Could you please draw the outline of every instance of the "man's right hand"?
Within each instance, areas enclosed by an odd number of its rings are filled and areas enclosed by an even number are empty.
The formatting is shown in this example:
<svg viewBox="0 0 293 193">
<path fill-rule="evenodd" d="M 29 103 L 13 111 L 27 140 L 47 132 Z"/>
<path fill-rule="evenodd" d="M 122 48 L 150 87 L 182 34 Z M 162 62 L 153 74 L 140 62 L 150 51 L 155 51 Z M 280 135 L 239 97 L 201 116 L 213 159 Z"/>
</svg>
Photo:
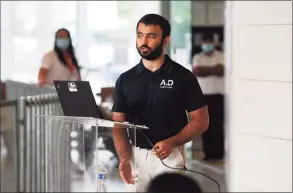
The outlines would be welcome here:
<svg viewBox="0 0 293 193">
<path fill-rule="evenodd" d="M 133 184 L 135 183 L 134 178 L 134 176 L 132 174 L 130 161 L 128 160 L 122 160 L 121 162 L 120 160 L 119 169 L 119 173 L 123 181 L 128 184 Z"/>
</svg>

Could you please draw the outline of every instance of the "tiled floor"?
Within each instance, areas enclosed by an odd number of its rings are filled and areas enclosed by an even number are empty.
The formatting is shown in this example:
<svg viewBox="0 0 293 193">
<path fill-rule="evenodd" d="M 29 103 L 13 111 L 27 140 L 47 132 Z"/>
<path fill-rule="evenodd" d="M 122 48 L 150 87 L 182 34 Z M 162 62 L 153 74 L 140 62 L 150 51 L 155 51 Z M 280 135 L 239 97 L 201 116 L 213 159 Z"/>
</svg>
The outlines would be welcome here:
<svg viewBox="0 0 293 193">
<path fill-rule="evenodd" d="M 197 172 L 201 172 L 216 180 L 220 184 L 221 188 L 221 192 L 227 192 L 226 184 L 224 168 L 224 163 L 202 162 L 195 159 L 188 159 L 187 168 L 193 170 Z M 71 187 L 72 187 L 72 192 L 96 192 L 96 183 L 93 169 L 88 169 L 93 174 L 91 175 L 86 171 L 84 175 L 78 176 L 73 176 Z M 5 162 L 2 158 L 1 165 L 1 192 L 12 192 L 14 187 L 15 179 L 12 173 L 12 166 L 11 162 Z M 105 163 L 107 163 L 109 171 L 108 192 L 126 192 L 124 184 L 118 175 L 117 168 L 113 167 L 113 163 L 109 160 Z M 206 192 L 218 192 L 218 187 L 214 182 L 207 178 L 199 174 L 189 172 L 185 173 L 198 181 L 202 188 Z M 101 155 L 100 151 L 99 153 L 100 157 Z M 197 156 L 193 157 L 201 158 Z M 200 152 L 197 153 L 200 155 Z"/>
</svg>

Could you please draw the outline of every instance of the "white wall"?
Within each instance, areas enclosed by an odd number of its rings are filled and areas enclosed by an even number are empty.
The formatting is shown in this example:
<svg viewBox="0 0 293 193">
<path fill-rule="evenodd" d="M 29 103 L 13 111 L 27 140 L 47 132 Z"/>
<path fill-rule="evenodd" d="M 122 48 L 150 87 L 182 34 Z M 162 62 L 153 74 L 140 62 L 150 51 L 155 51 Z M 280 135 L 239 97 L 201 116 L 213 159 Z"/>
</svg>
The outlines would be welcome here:
<svg viewBox="0 0 293 193">
<path fill-rule="evenodd" d="M 292 1 L 231 1 L 226 3 L 226 22 L 227 26 L 226 30 L 226 44 L 227 54 L 226 62 L 228 66 L 227 72 L 228 76 L 227 83 L 228 103 L 227 107 L 228 113 L 227 121 L 229 130 L 228 139 L 229 146 L 228 167 L 229 191 L 275 191 L 279 192 L 284 191 L 288 191 L 292 192 Z"/>
</svg>

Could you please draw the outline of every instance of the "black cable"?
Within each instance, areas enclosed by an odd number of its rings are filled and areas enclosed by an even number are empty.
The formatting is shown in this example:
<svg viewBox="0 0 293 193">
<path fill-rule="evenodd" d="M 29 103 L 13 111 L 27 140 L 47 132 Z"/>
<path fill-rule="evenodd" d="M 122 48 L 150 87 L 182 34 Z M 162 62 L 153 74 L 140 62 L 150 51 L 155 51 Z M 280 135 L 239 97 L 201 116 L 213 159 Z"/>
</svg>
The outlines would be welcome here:
<svg viewBox="0 0 293 193">
<path fill-rule="evenodd" d="M 159 158 L 163 165 L 167 167 L 168 168 L 175 170 L 179 170 L 186 171 L 202 175 L 213 181 L 213 182 L 217 184 L 219 191 L 219 193 L 221 192 L 221 188 L 219 183 L 215 180 L 207 175 L 203 173 L 187 169 L 185 165 L 184 168 L 174 168 L 169 166 L 165 164 L 161 158 Z M 137 127 L 137 129 L 140 133 L 144 135 L 144 137 L 145 137 L 152 147 L 153 149 L 154 145 L 150 140 L 141 130 L 142 129 L 138 129 Z M 158 154 L 157 150 L 155 149 L 154 149 L 156 152 Z"/>
</svg>

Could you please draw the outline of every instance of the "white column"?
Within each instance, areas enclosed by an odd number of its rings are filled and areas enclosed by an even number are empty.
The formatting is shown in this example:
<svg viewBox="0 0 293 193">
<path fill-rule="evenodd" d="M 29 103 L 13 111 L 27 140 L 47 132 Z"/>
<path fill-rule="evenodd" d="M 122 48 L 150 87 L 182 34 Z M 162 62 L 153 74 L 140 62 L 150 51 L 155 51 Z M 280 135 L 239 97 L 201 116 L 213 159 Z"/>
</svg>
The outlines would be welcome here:
<svg viewBox="0 0 293 193">
<path fill-rule="evenodd" d="M 292 1 L 228 1 L 226 5 L 226 63 L 228 67 L 227 74 L 227 106 L 228 146 L 228 183 L 229 191 L 234 192 L 239 192 L 258 191 L 265 192 L 269 191 L 280 192 L 292 192 Z"/>
</svg>

